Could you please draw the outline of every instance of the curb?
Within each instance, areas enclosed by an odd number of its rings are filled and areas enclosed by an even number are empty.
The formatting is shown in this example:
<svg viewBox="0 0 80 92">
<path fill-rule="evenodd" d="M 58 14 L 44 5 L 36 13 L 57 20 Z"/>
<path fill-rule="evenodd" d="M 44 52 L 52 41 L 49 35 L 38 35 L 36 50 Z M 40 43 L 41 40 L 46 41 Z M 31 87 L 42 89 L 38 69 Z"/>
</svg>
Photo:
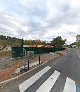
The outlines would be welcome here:
<svg viewBox="0 0 80 92">
<path fill-rule="evenodd" d="M 0 85 L 14 80 L 26 74 L 39 67 L 47 63 L 49 61 L 46 61 L 46 62 L 38 66 L 37 66 L 34 68 L 18 76 L 4 81 L 2 82 L 0 82 Z"/>
</svg>

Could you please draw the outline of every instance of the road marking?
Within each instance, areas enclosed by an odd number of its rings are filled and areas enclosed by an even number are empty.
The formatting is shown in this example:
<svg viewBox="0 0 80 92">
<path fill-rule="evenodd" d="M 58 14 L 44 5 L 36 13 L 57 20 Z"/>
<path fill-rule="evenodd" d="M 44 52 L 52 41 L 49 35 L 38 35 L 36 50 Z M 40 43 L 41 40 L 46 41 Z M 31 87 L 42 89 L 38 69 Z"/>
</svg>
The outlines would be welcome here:
<svg viewBox="0 0 80 92">
<path fill-rule="evenodd" d="M 78 54 L 78 55 L 80 59 L 80 54 Z"/>
<path fill-rule="evenodd" d="M 80 54 L 78 53 L 79 58 L 80 58 Z"/>
<path fill-rule="evenodd" d="M 76 92 L 76 88 L 75 81 L 74 81 L 69 78 L 68 77 L 65 84 L 64 91 L 62 92 Z"/>
<path fill-rule="evenodd" d="M 55 70 L 53 74 L 42 84 L 36 92 L 49 92 L 53 86 L 60 74 L 59 72 Z"/>
<path fill-rule="evenodd" d="M 45 73 L 52 67 L 46 66 L 48 67 L 46 67 L 40 71 L 30 78 L 19 85 L 20 92 L 23 92 L 36 81 Z"/>
</svg>

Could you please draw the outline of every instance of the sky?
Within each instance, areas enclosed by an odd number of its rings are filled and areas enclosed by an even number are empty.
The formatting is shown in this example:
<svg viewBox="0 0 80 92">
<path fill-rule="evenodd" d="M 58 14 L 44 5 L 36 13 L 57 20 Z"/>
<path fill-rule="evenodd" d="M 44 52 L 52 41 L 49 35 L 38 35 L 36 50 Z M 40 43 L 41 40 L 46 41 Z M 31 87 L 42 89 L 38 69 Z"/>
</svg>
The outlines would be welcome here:
<svg viewBox="0 0 80 92">
<path fill-rule="evenodd" d="M 64 39 L 67 39 L 66 43 L 69 44 L 74 42 L 75 40 L 76 42 L 76 35 L 79 34 L 80 34 L 80 0 L 0 0 L 0 35 L 3 35 L 8 36 L 21 38 L 28 39 L 39 39 L 43 40 L 50 41 L 54 38 L 58 36 L 60 36 Z"/>
</svg>

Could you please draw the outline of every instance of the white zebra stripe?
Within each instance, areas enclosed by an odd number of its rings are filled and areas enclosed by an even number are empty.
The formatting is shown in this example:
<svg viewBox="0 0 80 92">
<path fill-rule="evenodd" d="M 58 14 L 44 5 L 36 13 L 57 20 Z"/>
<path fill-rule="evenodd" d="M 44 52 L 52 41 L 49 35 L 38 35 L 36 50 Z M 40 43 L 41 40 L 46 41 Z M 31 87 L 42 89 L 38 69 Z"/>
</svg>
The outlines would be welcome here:
<svg viewBox="0 0 80 92">
<path fill-rule="evenodd" d="M 20 92 L 23 92 L 36 81 L 45 73 L 52 67 L 46 66 L 48 67 L 46 67 L 40 71 L 30 78 L 19 85 Z"/>
<path fill-rule="evenodd" d="M 74 81 L 69 78 L 67 78 L 64 88 L 64 91 L 62 92 L 76 92 L 76 88 L 75 81 Z"/>
<path fill-rule="evenodd" d="M 55 70 L 53 74 L 42 84 L 36 92 L 49 92 L 53 86 L 60 74 L 59 72 Z"/>
</svg>

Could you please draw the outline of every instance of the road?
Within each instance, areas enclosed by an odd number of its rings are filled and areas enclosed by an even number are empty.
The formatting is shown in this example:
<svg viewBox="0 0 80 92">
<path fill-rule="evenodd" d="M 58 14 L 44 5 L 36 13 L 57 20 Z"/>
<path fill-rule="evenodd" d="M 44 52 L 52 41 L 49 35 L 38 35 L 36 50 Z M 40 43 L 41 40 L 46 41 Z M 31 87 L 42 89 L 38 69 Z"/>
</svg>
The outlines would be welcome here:
<svg viewBox="0 0 80 92">
<path fill-rule="evenodd" d="M 15 79 L 5 83 L 3 83 L 0 89 L 0 92 L 80 92 L 80 50 L 76 49 L 69 49 L 67 54 L 58 58 L 54 61 L 52 60 L 39 67 L 36 68 L 31 71 L 30 71 L 27 73 L 26 73 Z"/>
</svg>

